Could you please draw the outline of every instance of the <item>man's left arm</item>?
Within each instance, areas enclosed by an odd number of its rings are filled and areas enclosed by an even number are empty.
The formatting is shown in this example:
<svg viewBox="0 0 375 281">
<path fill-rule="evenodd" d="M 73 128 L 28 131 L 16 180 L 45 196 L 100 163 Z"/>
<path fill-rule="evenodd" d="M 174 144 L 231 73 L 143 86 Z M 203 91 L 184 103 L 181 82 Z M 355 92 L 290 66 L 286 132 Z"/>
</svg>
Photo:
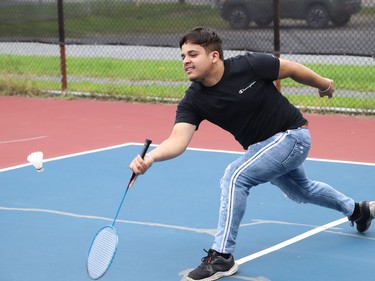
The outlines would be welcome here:
<svg viewBox="0 0 375 281">
<path fill-rule="evenodd" d="M 328 96 L 328 98 L 332 98 L 334 90 L 334 81 L 331 79 L 323 77 L 312 70 L 303 65 L 299 63 L 283 59 L 280 59 L 280 63 L 278 79 L 290 78 L 299 83 L 313 87 L 317 88 L 319 93 L 320 97 Z"/>
</svg>

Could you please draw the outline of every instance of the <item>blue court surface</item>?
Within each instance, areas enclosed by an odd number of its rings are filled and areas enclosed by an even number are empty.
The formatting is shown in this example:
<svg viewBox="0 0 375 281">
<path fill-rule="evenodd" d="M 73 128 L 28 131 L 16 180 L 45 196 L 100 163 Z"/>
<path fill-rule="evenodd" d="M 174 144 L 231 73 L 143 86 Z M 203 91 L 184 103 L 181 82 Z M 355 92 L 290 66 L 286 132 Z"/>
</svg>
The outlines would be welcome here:
<svg viewBox="0 0 375 281">
<path fill-rule="evenodd" d="M 0 220 L 1 224 L 0 241 L 0 281 L 79 281 L 90 280 L 86 273 L 86 260 L 89 247 L 96 232 L 103 226 L 111 223 L 131 175 L 128 164 L 141 149 L 143 144 L 128 144 L 95 151 L 47 160 L 43 172 L 39 173 L 29 164 L 2 170 L 0 174 Z M 129 190 L 115 226 L 119 234 L 119 246 L 111 268 L 101 280 L 144 281 L 182 281 L 189 270 L 196 267 L 212 243 L 217 221 L 220 196 L 219 181 L 227 165 L 237 157 L 238 153 L 190 149 L 180 157 L 169 161 L 157 163 L 144 175 L 138 178 L 133 188 Z M 235 257 L 241 265 L 237 274 L 220 280 L 290 281 L 295 280 L 311 281 L 336 280 L 374 280 L 375 266 L 375 225 L 365 234 L 358 234 L 340 213 L 312 205 L 299 205 L 285 198 L 279 189 L 269 184 L 264 184 L 253 189 L 250 193 L 247 210 L 239 234 Z M 375 200 L 375 165 L 314 160 L 310 159 L 305 163 L 310 178 L 326 182 L 357 200 Z M 326 228 L 318 228 L 327 224 Z"/>
</svg>

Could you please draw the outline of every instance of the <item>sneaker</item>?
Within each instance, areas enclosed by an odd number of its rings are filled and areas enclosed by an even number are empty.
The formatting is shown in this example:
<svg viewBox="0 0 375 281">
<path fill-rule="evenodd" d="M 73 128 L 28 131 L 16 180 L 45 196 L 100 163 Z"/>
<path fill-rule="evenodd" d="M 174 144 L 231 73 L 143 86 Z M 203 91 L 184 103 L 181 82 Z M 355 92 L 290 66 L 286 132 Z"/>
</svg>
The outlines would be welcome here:
<svg viewBox="0 0 375 281">
<path fill-rule="evenodd" d="M 361 211 L 361 215 L 360 218 L 359 218 L 354 221 L 356 225 L 357 231 L 361 232 L 362 233 L 368 230 L 371 224 L 372 219 L 374 219 L 375 215 L 375 201 L 368 202 L 364 201 L 360 201 L 362 202 L 359 202 L 359 207 Z"/>
<path fill-rule="evenodd" d="M 190 272 L 187 277 L 186 281 L 197 281 L 195 280 L 204 281 L 211 281 L 216 280 L 222 277 L 230 276 L 237 272 L 239 265 L 235 263 L 234 259 L 232 255 L 227 259 L 221 256 L 214 250 L 211 249 L 207 252 L 208 256 L 202 258 L 202 263 L 195 269 Z"/>
</svg>

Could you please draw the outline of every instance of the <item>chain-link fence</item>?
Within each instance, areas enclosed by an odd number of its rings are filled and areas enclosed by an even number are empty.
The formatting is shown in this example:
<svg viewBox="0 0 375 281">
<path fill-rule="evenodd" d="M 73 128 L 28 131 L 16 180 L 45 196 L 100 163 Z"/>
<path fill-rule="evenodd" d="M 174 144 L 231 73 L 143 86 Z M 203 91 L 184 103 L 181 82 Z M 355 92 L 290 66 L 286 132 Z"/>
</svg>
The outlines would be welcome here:
<svg viewBox="0 0 375 281">
<path fill-rule="evenodd" d="M 209 26 L 217 30 L 223 38 L 226 57 L 247 51 L 274 53 L 284 58 L 301 62 L 325 76 L 335 80 L 336 97 L 330 100 L 318 98 L 315 89 L 302 87 L 289 79 L 282 80 L 281 90 L 294 104 L 306 109 L 375 114 L 375 0 L 81 0 L 1 0 L 0 5 L 0 91 L 6 94 L 40 91 L 51 93 L 75 94 L 132 100 L 178 101 L 189 84 L 182 69 L 178 42 L 181 35 L 195 26 Z"/>
</svg>

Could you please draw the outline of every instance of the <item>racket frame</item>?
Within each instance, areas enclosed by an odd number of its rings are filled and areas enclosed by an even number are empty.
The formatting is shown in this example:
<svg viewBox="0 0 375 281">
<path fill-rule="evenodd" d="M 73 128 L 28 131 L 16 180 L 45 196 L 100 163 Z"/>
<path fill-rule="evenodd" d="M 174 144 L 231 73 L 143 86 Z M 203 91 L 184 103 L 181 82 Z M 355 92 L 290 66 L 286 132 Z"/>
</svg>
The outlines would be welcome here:
<svg viewBox="0 0 375 281">
<path fill-rule="evenodd" d="M 133 181 L 136 176 L 137 175 L 133 172 L 121 200 L 111 225 L 107 225 L 101 228 L 96 234 L 93 239 L 89 248 L 87 260 L 86 265 L 86 270 L 90 279 L 95 280 L 97 280 L 104 276 L 110 267 L 113 261 L 117 251 L 118 241 L 118 236 L 116 228 L 114 226 L 122 206 L 128 190 L 132 181 Z M 114 232 L 116 235 L 116 245 L 109 263 L 105 270 L 104 269 L 103 273 L 96 277 L 97 276 L 92 276 L 89 264 L 90 257 L 91 251 L 96 239 L 101 232 L 106 228 L 110 228 L 115 231 Z M 152 141 L 148 139 L 146 139 L 144 143 L 143 148 L 140 154 L 141 157 L 144 158 L 150 145 L 151 145 Z"/>
<path fill-rule="evenodd" d="M 92 280 L 97 280 L 104 276 L 110 267 L 113 261 L 117 251 L 118 242 L 119 240 L 117 231 L 113 224 L 109 225 L 107 225 L 98 230 L 92 241 L 89 249 L 88 256 L 86 264 L 86 267 L 87 273 Z M 90 270 L 89 262 L 90 258 L 90 254 L 93 246 L 96 240 L 101 233 L 108 228 L 112 230 L 116 237 L 116 243 L 115 243 L 113 252 L 106 268 L 102 273 L 97 276 L 92 274 L 92 270 Z"/>
</svg>

